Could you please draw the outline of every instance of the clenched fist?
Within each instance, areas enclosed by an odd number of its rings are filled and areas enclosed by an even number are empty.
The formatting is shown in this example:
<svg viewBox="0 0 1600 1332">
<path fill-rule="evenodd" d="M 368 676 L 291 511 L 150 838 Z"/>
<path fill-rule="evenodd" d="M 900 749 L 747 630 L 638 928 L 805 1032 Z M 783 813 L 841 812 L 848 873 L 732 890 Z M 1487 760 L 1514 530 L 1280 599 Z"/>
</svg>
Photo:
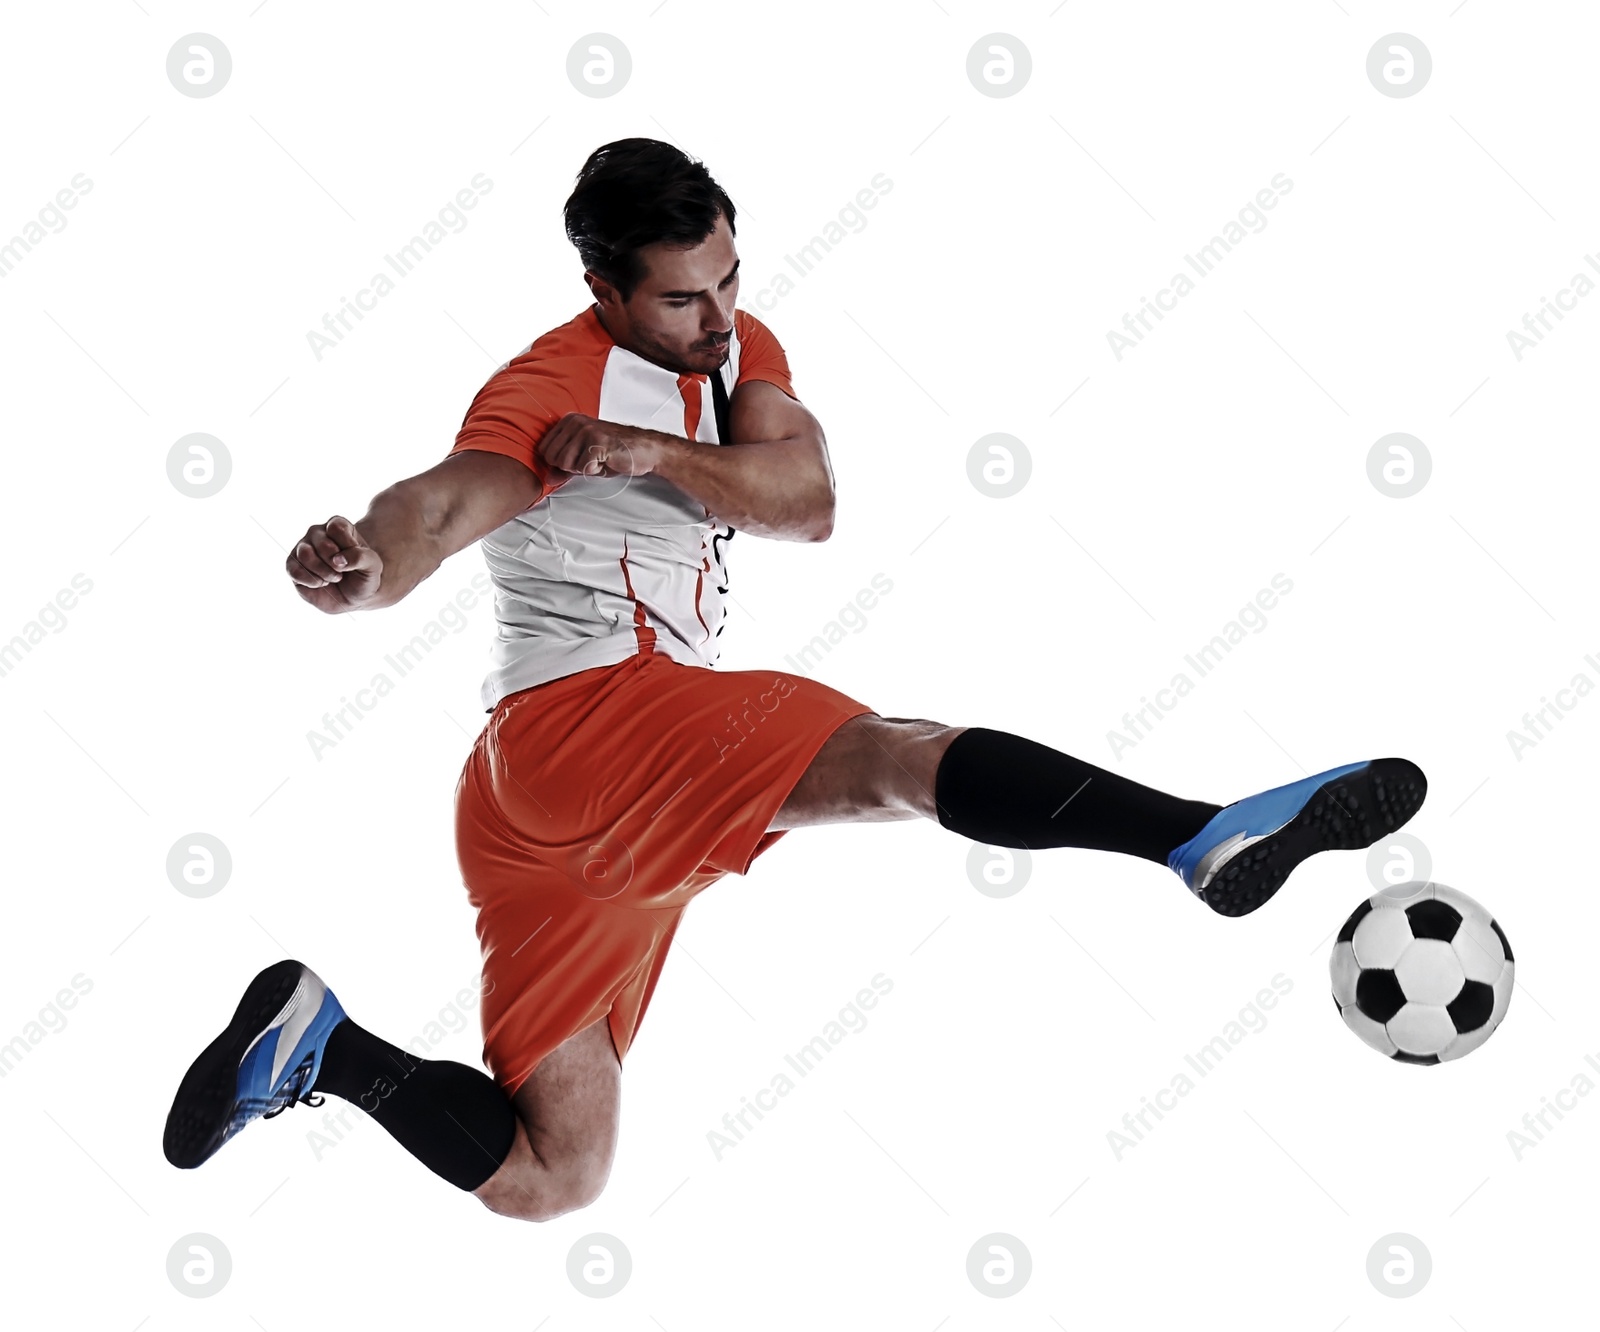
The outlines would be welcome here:
<svg viewBox="0 0 1600 1332">
<path fill-rule="evenodd" d="M 325 613 L 333 614 L 360 609 L 376 596 L 381 581 L 382 561 L 377 551 L 367 544 L 350 520 L 336 515 L 325 524 L 312 526 L 294 548 L 286 562 L 286 569 L 302 599 Z"/>
<path fill-rule="evenodd" d="M 654 470 L 663 437 L 656 432 L 596 419 L 580 413 L 568 413 L 546 431 L 538 446 L 538 454 L 554 469 L 571 474 L 587 476 L 623 476 L 644 475 Z"/>
</svg>

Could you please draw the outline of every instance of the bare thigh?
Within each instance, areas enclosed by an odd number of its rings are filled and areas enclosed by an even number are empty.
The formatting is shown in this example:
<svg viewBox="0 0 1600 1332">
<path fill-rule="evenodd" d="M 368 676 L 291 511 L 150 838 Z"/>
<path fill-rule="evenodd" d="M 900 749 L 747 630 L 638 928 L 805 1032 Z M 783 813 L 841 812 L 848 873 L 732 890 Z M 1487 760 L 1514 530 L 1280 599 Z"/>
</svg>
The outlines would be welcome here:
<svg viewBox="0 0 1600 1332">
<path fill-rule="evenodd" d="M 604 1188 L 615 1153 L 620 1116 L 620 1064 L 605 1017 L 569 1038 L 539 1064 L 511 1098 L 519 1123 L 510 1156 L 476 1194 L 492 1211 L 529 1220 L 546 1220 L 592 1203 Z"/>
<path fill-rule="evenodd" d="M 918 817 L 935 818 L 934 781 L 940 760 L 953 739 L 966 729 L 924 719 L 888 718 L 872 713 L 853 718 L 838 728 L 823 745 L 768 827 L 772 831 L 832 823 L 897 821 Z"/>
</svg>

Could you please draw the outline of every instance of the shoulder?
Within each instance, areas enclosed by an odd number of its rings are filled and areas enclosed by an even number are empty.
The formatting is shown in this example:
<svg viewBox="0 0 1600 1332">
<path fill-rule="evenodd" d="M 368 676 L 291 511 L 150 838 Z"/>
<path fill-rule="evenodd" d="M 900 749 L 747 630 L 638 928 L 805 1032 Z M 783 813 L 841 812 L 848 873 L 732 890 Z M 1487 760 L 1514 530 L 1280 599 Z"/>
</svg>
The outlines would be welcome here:
<svg viewBox="0 0 1600 1332">
<path fill-rule="evenodd" d="M 484 386 L 484 390 L 538 386 L 547 397 L 558 398 L 569 405 L 564 410 L 594 411 L 608 354 L 613 345 L 590 307 L 573 319 L 545 333 L 496 370 Z"/>
<path fill-rule="evenodd" d="M 738 344 L 738 356 L 735 387 L 754 380 L 772 383 L 790 397 L 796 397 L 786 353 L 777 339 L 759 319 L 745 311 L 736 309 L 734 313 L 734 323 Z"/>
<path fill-rule="evenodd" d="M 735 331 L 741 343 L 778 345 L 776 337 L 766 325 L 754 315 L 743 309 L 736 309 L 733 316 Z"/>
<path fill-rule="evenodd" d="M 572 319 L 540 336 L 509 363 L 508 367 L 560 359 L 603 358 L 612 345 L 591 305 Z"/>
</svg>

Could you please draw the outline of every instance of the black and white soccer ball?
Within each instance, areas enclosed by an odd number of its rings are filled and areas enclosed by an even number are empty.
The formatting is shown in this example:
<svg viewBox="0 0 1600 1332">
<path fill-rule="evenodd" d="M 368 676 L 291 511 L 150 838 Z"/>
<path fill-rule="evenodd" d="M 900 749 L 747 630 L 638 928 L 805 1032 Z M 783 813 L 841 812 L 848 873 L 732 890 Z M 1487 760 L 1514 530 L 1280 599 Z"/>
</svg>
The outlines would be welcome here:
<svg viewBox="0 0 1600 1332">
<path fill-rule="evenodd" d="M 1330 963 L 1333 997 L 1346 1024 L 1371 1047 L 1401 1062 L 1434 1064 L 1459 1058 L 1484 1044 L 1505 1016 L 1513 989 L 1514 959 L 1506 935 L 1487 910 L 1466 894 L 1441 884 L 1412 882 L 1385 889 L 1360 904 L 1338 933 Z"/>
</svg>

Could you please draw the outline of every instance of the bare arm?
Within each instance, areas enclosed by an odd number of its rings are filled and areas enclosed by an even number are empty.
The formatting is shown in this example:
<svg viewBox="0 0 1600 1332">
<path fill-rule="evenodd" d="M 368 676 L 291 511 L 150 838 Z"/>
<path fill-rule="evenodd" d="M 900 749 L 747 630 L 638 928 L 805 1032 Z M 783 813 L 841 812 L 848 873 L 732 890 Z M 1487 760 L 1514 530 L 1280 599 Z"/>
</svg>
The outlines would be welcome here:
<svg viewBox="0 0 1600 1332">
<path fill-rule="evenodd" d="M 338 516 L 311 528 L 288 557 L 286 568 L 303 600 L 330 614 L 387 607 L 400 601 L 440 567 L 443 561 L 533 505 L 540 493 L 539 481 L 527 466 L 511 458 L 474 449 L 451 455 L 427 471 L 391 485 L 373 498 L 365 515 L 356 523 Z"/>
<path fill-rule="evenodd" d="M 752 381 L 738 387 L 729 403 L 731 449 L 665 435 L 653 472 L 676 485 L 732 526 L 763 537 L 818 542 L 831 535 L 835 508 L 834 478 L 821 425 L 807 408 L 770 382 Z"/>
<path fill-rule="evenodd" d="M 574 413 L 562 418 L 540 441 L 539 452 L 554 468 L 593 475 L 656 474 L 668 480 L 732 526 L 756 535 L 796 541 L 822 541 L 832 534 L 835 504 L 834 479 L 821 425 L 809 410 L 771 383 L 753 380 L 738 387 L 730 401 L 730 447 L 701 443 L 675 435 L 618 425 Z"/>
</svg>

